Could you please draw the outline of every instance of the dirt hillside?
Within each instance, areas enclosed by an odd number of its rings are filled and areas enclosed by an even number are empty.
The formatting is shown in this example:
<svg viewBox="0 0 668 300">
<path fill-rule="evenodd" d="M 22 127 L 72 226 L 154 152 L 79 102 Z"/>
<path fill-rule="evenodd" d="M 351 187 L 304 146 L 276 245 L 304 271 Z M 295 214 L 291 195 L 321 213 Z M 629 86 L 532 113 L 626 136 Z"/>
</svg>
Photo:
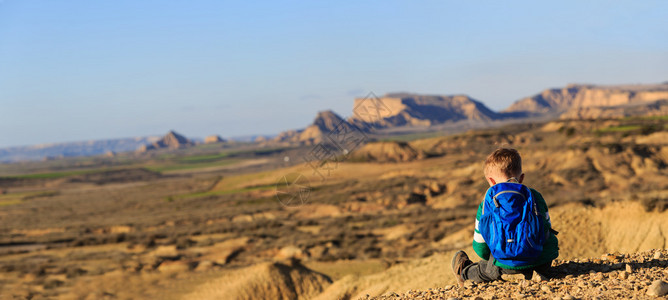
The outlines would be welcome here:
<svg viewBox="0 0 668 300">
<path fill-rule="evenodd" d="M 239 270 L 221 278 L 209 282 L 196 289 L 192 294 L 188 295 L 183 299 L 198 299 L 202 300 L 217 299 L 308 299 L 320 292 L 331 283 L 331 279 L 324 275 L 313 271 L 294 261 L 289 262 L 281 262 L 265 263 Z"/>
<path fill-rule="evenodd" d="M 416 160 L 425 158 L 425 153 L 414 149 L 406 142 L 390 141 L 380 142 L 370 143 L 365 145 L 351 155 L 351 160 L 360 161 L 389 162 L 400 162 Z"/>
</svg>

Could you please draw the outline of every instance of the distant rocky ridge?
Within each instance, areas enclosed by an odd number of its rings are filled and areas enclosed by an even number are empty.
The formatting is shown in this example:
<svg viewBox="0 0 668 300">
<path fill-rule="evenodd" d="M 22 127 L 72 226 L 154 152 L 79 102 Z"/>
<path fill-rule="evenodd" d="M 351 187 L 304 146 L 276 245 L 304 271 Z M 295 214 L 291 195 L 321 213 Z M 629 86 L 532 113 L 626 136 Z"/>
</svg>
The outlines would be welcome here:
<svg viewBox="0 0 668 300">
<path fill-rule="evenodd" d="M 353 130 L 369 131 L 373 129 L 392 128 L 396 127 L 409 126 L 424 128 L 445 123 L 466 120 L 485 122 L 501 119 L 513 114 L 507 114 L 497 113 L 488 108 L 484 104 L 465 95 L 444 96 L 434 95 L 424 95 L 404 93 L 394 93 L 375 99 L 361 98 L 355 99 L 354 108 L 355 112 L 354 116 L 345 120 L 340 116 L 330 110 L 319 112 L 312 124 L 304 129 L 286 131 L 281 133 L 271 141 L 276 142 L 310 144 L 315 144 L 321 142 L 325 134 L 335 131 L 346 132 Z"/>
<path fill-rule="evenodd" d="M 129 152 L 135 152 L 142 153 L 148 151 L 159 149 L 178 149 L 193 146 L 203 142 L 208 144 L 213 143 L 224 143 L 229 141 L 217 135 L 207 136 L 203 141 L 199 139 L 190 139 L 172 130 L 162 137 L 158 136 L 154 136 L 101 140 L 94 140 L 75 142 L 44 144 L 3 148 L 0 148 L 0 163 L 8 163 L 22 161 L 48 160 L 71 157 L 103 155 L 107 157 L 113 157 L 120 153 Z M 233 140 L 235 141 L 239 140 L 244 141 L 243 138 Z"/>
<path fill-rule="evenodd" d="M 647 117 L 654 116 L 664 116 L 668 115 L 668 99 L 655 101 L 613 106 L 581 107 L 570 109 L 560 115 L 560 119 L 586 119 L 609 118 L 616 118 L 636 116 L 643 116 Z"/>
<path fill-rule="evenodd" d="M 582 85 L 572 84 L 562 88 L 549 89 L 545 90 L 539 94 L 519 100 L 503 111 L 505 112 L 521 112 L 537 114 L 556 113 L 562 113 L 568 110 L 597 107 L 613 107 L 631 106 L 639 104 L 646 104 L 661 100 L 668 100 L 668 83 L 661 84 L 641 85 L 616 85 L 612 86 L 596 85 Z"/>
<path fill-rule="evenodd" d="M 101 155 L 107 153 L 116 153 L 132 151 L 143 145 L 152 143 L 158 140 L 159 136 L 150 136 L 146 137 L 141 137 L 101 140 L 97 140 L 63 143 L 43 144 L 37 145 L 12 147 L 0 149 L 0 162 L 10 162 L 32 160 L 39 160 L 47 158 L 68 157 L 82 156 Z"/>
<path fill-rule="evenodd" d="M 562 88 L 548 89 L 537 95 L 519 100 L 503 111 L 496 112 L 488 108 L 485 104 L 466 95 L 424 95 L 409 93 L 392 93 L 379 97 L 356 98 L 353 107 L 353 115 L 344 122 L 342 117 L 331 111 L 319 112 L 313 123 L 305 129 L 282 132 L 272 142 L 311 144 L 320 142 L 325 134 L 331 132 L 333 124 L 341 124 L 368 132 L 379 129 L 410 128 L 416 131 L 425 130 L 439 126 L 461 122 L 480 125 L 491 124 L 496 121 L 509 120 L 519 121 L 537 117 L 545 119 L 562 118 L 578 119 L 611 118 L 634 116 L 657 116 L 668 115 L 668 82 L 659 84 L 633 85 L 582 85 L 572 84 Z"/>
<path fill-rule="evenodd" d="M 319 112 L 311 125 L 301 130 L 293 130 L 282 132 L 271 141 L 278 142 L 298 143 L 305 144 L 315 144 L 321 142 L 325 134 L 337 130 L 341 131 L 346 130 L 351 130 L 352 126 L 348 122 L 344 122 L 344 119 L 332 111 L 330 110 Z M 342 127 L 337 129 L 337 125 Z"/>
</svg>

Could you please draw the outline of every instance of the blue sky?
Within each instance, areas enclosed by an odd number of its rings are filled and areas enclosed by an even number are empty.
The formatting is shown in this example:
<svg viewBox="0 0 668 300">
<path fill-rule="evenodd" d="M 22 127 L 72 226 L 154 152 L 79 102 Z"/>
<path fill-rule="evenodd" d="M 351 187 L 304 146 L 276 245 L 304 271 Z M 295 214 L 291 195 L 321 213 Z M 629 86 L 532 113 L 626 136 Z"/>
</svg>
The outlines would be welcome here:
<svg viewBox="0 0 668 300">
<path fill-rule="evenodd" d="M 498 111 L 519 98 L 571 83 L 615 84 L 620 83 L 652 83 L 668 81 L 668 2 L 662 1 L 338 1 L 54 1 L 0 0 L 0 127 L 0 147 L 31 144 L 163 134 L 172 128 L 192 138 L 218 133 L 224 137 L 254 134 L 271 134 L 308 125 L 319 110 L 331 109 L 344 116 L 350 116 L 354 97 L 400 91 L 435 94 L 468 94 Z"/>
</svg>

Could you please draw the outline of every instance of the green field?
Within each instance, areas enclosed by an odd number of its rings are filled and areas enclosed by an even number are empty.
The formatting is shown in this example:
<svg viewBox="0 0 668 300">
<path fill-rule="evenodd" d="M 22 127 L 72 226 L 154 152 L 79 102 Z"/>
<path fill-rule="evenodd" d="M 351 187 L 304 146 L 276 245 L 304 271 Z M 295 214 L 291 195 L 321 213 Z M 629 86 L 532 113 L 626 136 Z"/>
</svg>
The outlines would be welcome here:
<svg viewBox="0 0 668 300">
<path fill-rule="evenodd" d="M 621 120 L 653 120 L 668 121 L 668 115 L 665 116 L 653 116 L 639 117 L 633 116 L 635 117 L 626 117 Z"/>
<path fill-rule="evenodd" d="M 621 125 L 619 126 L 613 126 L 597 130 L 597 132 L 603 133 L 612 132 L 625 132 L 637 130 L 641 129 L 642 126 L 638 125 Z"/>
<path fill-rule="evenodd" d="M 28 174 L 9 176 L 4 176 L 7 178 L 32 179 L 54 179 L 72 176 L 102 172 L 107 170 L 99 169 L 94 169 L 92 170 L 80 170 L 70 171 L 52 172 L 38 173 Z"/>
<path fill-rule="evenodd" d="M 190 170 L 194 170 L 202 168 L 217 167 L 225 166 L 233 164 L 241 161 L 237 159 L 226 159 L 226 160 L 211 162 L 182 163 L 169 163 L 152 166 L 146 166 L 146 169 L 156 172 L 164 172 L 175 171 Z"/>
<path fill-rule="evenodd" d="M 56 191 L 38 191 L 34 192 L 28 192 L 12 193 L 0 195 L 0 207 L 5 206 L 13 205 L 21 203 L 26 200 L 41 197 L 48 197 L 57 195 L 60 192 Z"/>
<path fill-rule="evenodd" d="M 229 157 L 230 153 L 226 152 L 215 154 L 197 155 L 189 156 L 178 159 L 179 162 L 188 163 L 204 163 L 217 161 L 224 158 Z"/>
</svg>

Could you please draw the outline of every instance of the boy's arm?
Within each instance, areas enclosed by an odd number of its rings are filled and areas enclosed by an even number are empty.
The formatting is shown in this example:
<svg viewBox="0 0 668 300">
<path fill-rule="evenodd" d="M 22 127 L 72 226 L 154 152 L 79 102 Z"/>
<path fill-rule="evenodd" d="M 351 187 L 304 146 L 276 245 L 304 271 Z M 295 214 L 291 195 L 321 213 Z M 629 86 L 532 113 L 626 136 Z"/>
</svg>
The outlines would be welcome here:
<svg viewBox="0 0 668 300">
<path fill-rule="evenodd" d="M 545 200 L 540 193 L 533 189 L 531 189 L 532 193 L 537 200 L 539 212 L 545 214 L 545 222 L 548 228 L 549 232 L 548 238 L 545 242 L 542 255 L 541 256 L 544 261 L 553 260 L 559 256 L 559 244 L 556 231 L 552 230 L 552 226 L 550 216 L 548 210 L 547 204 Z"/>
<path fill-rule="evenodd" d="M 534 189 L 531 189 L 531 191 L 534 196 L 538 201 L 537 202 L 539 212 L 544 214 L 545 215 L 545 219 L 550 229 L 551 227 L 551 222 L 547 205 L 546 201 L 544 199 L 540 193 Z"/>
<path fill-rule="evenodd" d="M 474 233 L 472 246 L 477 255 L 481 258 L 485 260 L 489 260 L 490 250 L 479 230 L 479 222 L 482 211 L 482 202 L 478 208 L 476 216 Z"/>
</svg>

